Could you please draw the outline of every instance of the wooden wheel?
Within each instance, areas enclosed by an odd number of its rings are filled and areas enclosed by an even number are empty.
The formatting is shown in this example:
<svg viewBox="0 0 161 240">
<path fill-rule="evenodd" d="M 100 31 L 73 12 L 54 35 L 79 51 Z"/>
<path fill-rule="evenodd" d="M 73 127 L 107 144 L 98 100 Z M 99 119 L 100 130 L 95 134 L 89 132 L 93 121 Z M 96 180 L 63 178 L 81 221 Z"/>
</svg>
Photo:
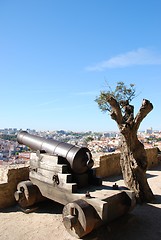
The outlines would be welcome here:
<svg viewBox="0 0 161 240">
<path fill-rule="evenodd" d="M 63 222 L 66 229 L 71 235 L 75 237 L 80 238 L 86 235 L 92 231 L 95 227 L 97 220 L 96 212 L 94 208 L 84 200 L 80 199 L 71 203 L 68 203 L 65 207 L 64 205 L 63 214 Z"/>
<path fill-rule="evenodd" d="M 39 202 L 45 199 L 41 194 L 37 186 L 32 184 L 32 182 L 28 180 L 29 181 L 24 181 L 20 182 L 17 186 L 17 190 L 14 195 L 16 200 L 18 203 L 22 208 L 26 208 L 33 205 L 37 202 Z"/>
</svg>

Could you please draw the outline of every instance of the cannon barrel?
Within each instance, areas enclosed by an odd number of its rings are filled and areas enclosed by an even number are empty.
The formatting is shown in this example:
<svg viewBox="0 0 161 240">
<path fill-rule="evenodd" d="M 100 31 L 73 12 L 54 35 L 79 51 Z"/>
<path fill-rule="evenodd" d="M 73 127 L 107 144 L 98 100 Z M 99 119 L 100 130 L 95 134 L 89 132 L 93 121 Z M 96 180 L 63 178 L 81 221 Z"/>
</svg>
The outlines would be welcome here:
<svg viewBox="0 0 161 240">
<path fill-rule="evenodd" d="M 81 174 L 82 173 L 84 173 L 89 169 L 93 167 L 94 162 L 93 162 L 91 153 L 89 149 L 85 147 L 81 147 L 51 139 L 46 139 L 42 137 L 33 135 L 25 131 L 20 131 L 17 136 L 17 140 L 19 144 L 27 145 L 29 147 L 34 150 L 38 150 L 43 151 L 52 155 L 56 155 L 65 158 L 68 162 L 73 172 Z"/>
</svg>

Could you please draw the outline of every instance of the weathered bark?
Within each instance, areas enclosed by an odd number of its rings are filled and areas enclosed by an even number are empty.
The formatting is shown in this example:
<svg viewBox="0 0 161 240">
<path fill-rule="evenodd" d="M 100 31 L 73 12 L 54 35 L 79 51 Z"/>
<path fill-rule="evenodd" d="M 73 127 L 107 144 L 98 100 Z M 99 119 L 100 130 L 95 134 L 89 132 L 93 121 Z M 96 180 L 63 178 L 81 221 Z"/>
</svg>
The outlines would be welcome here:
<svg viewBox="0 0 161 240">
<path fill-rule="evenodd" d="M 148 184 L 146 175 L 147 165 L 147 159 L 146 152 L 142 143 L 138 139 L 137 135 L 137 131 L 142 121 L 146 116 L 153 108 L 153 105 L 147 100 L 143 100 L 142 105 L 138 113 L 134 119 L 134 107 L 128 103 L 128 101 L 120 104 L 124 109 L 124 115 L 122 115 L 121 109 L 119 104 L 114 98 L 110 97 L 108 101 L 112 109 L 111 114 L 111 118 L 117 122 L 120 132 L 122 136 L 121 153 L 120 163 L 123 175 L 124 180 L 127 187 L 135 192 L 138 201 L 145 202 L 150 202 L 154 200 L 154 196 Z"/>
<path fill-rule="evenodd" d="M 132 132 L 129 132 L 131 133 L 127 136 L 122 135 L 121 155 L 120 162 L 121 167 L 123 175 L 124 181 L 127 187 L 135 192 L 137 200 L 143 202 L 150 202 L 155 199 L 154 198 L 153 194 L 148 184 L 146 175 L 147 165 L 147 159 L 146 152 L 143 145 L 137 138 L 136 134 Z"/>
</svg>

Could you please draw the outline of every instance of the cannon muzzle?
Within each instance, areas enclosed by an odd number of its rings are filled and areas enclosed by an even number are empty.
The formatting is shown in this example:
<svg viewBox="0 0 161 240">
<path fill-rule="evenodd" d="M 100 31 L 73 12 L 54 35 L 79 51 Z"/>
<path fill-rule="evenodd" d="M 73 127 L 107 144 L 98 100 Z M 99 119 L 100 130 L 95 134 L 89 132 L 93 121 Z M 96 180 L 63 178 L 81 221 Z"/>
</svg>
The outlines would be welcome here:
<svg viewBox="0 0 161 240">
<path fill-rule="evenodd" d="M 32 149 L 35 150 L 43 151 L 52 155 L 56 155 L 65 158 L 69 164 L 73 172 L 81 174 L 82 173 L 84 173 L 89 169 L 93 167 L 94 162 L 93 162 L 91 153 L 89 149 L 85 147 L 81 147 L 51 139 L 47 139 L 38 136 L 32 135 L 25 131 L 22 131 L 18 133 L 17 138 L 18 143 L 21 144 L 26 145 Z"/>
</svg>

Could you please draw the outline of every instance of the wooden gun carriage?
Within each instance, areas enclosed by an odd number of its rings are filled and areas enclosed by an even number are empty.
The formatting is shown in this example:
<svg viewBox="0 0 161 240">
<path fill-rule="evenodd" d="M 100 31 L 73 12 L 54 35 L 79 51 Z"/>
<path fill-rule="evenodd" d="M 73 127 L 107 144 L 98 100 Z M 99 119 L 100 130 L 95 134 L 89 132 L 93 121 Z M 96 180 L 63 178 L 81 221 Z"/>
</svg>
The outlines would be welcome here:
<svg viewBox="0 0 161 240">
<path fill-rule="evenodd" d="M 29 180 L 21 182 L 17 185 L 17 190 L 15 193 L 15 197 L 19 204 L 23 208 L 27 208 L 32 206 L 36 203 L 42 201 L 46 198 L 56 201 L 64 205 L 63 214 L 63 223 L 69 233 L 75 237 L 80 238 L 86 235 L 103 224 L 111 221 L 132 210 L 135 205 L 135 196 L 132 191 L 109 188 L 106 182 L 100 178 L 95 176 L 95 170 L 93 167 L 93 162 L 91 153 L 88 148 L 80 147 L 66 143 L 63 143 L 55 140 L 47 139 L 27 133 L 26 131 L 20 131 L 17 137 L 19 143 L 27 146 L 36 151 L 31 153 L 30 160 L 30 165 Z"/>
</svg>

